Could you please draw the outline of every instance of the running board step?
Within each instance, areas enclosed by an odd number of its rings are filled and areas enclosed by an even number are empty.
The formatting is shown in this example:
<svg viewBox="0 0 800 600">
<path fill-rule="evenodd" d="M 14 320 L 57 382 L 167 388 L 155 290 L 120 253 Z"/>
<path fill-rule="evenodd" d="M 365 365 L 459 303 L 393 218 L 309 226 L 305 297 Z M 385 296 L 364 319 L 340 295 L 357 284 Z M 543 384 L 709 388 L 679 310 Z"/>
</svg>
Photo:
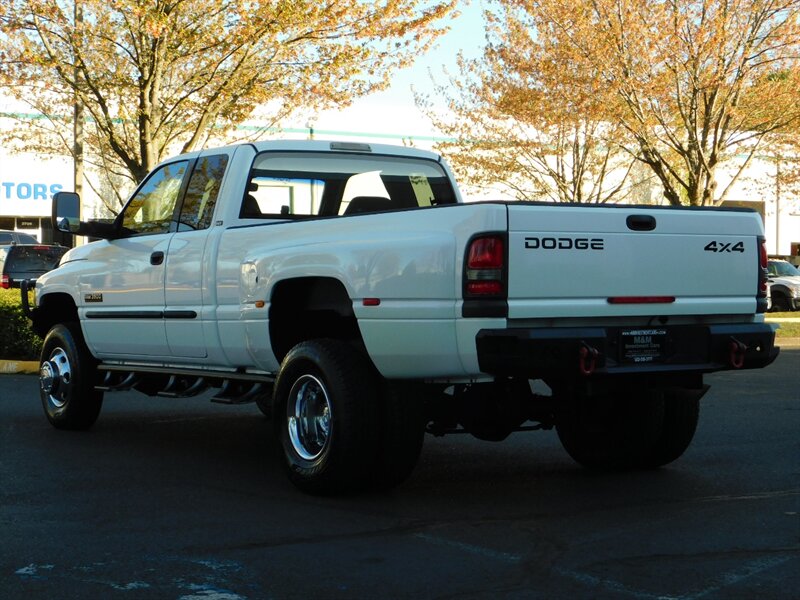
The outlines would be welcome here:
<svg viewBox="0 0 800 600">
<path fill-rule="evenodd" d="M 197 395 L 210 388 L 222 388 L 210 401 L 227 404 L 243 404 L 270 397 L 274 380 L 272 375 L 248 373 L 244 371 L 220 371 L 180 367 L 121 364 L 100 364 L 97 369 L 103 374 L 101 381 L 94 387 L 99 391 L 123 391 L 134 389 L 146 394 L 174 398 L 179 398 Z"/>
<path fill-rule="evenodd" d="M 205 391 L 209 387 L 209 383 L 202 377 L 187 381 L 186 377 L 179 377 L 172 374 L 163 390 L 157 392 L 157 396 L 173 398 L 179 398 L 193 396 Z"/>
<path fill-rule="evenodd" d="M 138 374 L 133 372 L 125 373 L 107 371 L 104 376 L 103 380 L 101 384 L 95 385 L 95 389 L 99 391 L 125 391 L 129 390 L 137 384 L 140 380 Z"/>
<path fill-rule="evenodd" d="M 211 402 L 225 404 L 242 404 L 255 402 L 258 397 L 264 396 L 268 397 L 271 396 L 271 390 L 272 386 L 261 382 L 257 382 L 250 384 L 246 382 L 231 380 L 225 380 L 222 385 L 220 390 L 215 396 L 211 398 Z"/>
</svg>

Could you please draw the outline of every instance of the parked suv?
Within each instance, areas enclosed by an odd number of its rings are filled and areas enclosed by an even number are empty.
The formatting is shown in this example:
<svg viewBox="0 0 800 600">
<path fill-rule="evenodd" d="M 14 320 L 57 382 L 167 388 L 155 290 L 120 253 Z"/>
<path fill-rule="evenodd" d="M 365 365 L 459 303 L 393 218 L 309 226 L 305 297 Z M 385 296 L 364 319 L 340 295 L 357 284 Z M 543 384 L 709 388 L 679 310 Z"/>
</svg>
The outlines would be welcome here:
<svg viewBox="0 0 800 600">
<path fill-rule="evenodd" d="M 58 266 L 60 259 L 68 251 L 67 247 L 55 245 L 29 244 L 11 244 L 0 246 L 0 288 L 19 288 L 21 281 L 26 279 L 34 281 L 40 276 Z"/>
<path fill-rule="evenodd" d="M 784 260 L 768 260 L 768 273 L 772 303 L 772 309 L 776 311 L 792 311 L 800 309 L 800 271 L 795 266 Z"/>
<path fill-rule="evenodd" d="M 15 244 L 38 244 L 39 242 L 34 236 L 25 233 L 9 230 L 0 230 L 0 245 Z"/>
</svg>

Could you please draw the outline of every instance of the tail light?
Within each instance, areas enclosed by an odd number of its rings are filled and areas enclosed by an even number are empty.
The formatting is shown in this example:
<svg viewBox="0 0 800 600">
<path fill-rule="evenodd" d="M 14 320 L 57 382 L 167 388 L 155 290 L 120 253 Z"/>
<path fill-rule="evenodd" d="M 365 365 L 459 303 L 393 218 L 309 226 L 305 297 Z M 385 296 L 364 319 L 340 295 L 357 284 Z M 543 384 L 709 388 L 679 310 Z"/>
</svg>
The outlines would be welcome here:
<svg viewBox="0 0 800 600">
<path fill-rule="evenodd" d="M 5 289 L 9 289 L 10 287 L 10 280 L 8 275 L 7 274 L 3 274 L 1 279 L 0 280 L 0 288 Z"/>
<path fill-rule="evenodd" d="M 762 313 L 766 312 L 767 308 L 768 265 L 768 255 L 766 247 L 766 239 L 763 237 L 758 237 L 759 246 L 758 269 L 758 285 L 756 298 L 757 300 L 757 312 Z"/>
<path fill-rule="evenodd" d="M 464 263 L 463 284 L 464 307 L 463 317 L 506 317 L 508 313 L 507 298 L 507 268 L 506 235 L 499 233 L 476 235 L 468 244 Z"/>
</svg>

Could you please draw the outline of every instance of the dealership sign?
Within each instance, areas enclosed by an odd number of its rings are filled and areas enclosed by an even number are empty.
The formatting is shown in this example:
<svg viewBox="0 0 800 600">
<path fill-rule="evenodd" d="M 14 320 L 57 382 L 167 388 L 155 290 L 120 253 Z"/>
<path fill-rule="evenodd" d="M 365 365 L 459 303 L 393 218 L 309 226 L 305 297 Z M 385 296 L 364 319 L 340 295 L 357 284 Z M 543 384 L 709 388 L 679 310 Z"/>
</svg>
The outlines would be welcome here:
<svg viewBox="0 0 800 600">
<path fill-rule="evenodd" d="M 51 200 L 54 193 L 63 189 L 71 189 L 72 165 L 71 160 L 64 158 L 43 157 L 32 154 L 7 154 L 0 151 L 0 216 L 49 216 L 51 212 Z"/>
</svg>

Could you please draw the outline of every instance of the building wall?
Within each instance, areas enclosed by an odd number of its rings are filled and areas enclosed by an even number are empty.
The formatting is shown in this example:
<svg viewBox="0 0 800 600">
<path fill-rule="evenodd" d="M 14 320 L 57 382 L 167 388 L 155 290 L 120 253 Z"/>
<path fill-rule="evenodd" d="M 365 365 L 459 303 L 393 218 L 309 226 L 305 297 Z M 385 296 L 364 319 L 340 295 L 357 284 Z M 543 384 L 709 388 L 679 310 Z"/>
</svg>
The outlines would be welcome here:
<svg viewBox="0 0 800 600">
<path fill-rule="evenodd" d="M 744 160 L 743 156 L 736 157 L 728 169 L 719 169 L 717 191 L 719 195 L 727 191 L 724 205 L 733 206 L 749 206 L 758 211 L 763 217 L 769 255 L 789 256 L 800 243 L 800 186 L 779 181 L 778 174 L 785 174 L 789 165 L 786 160 L 767 155 L 760 155 L 753 158 L 743 173 L 728 187 L 738 163 Z"/>
</svg>

